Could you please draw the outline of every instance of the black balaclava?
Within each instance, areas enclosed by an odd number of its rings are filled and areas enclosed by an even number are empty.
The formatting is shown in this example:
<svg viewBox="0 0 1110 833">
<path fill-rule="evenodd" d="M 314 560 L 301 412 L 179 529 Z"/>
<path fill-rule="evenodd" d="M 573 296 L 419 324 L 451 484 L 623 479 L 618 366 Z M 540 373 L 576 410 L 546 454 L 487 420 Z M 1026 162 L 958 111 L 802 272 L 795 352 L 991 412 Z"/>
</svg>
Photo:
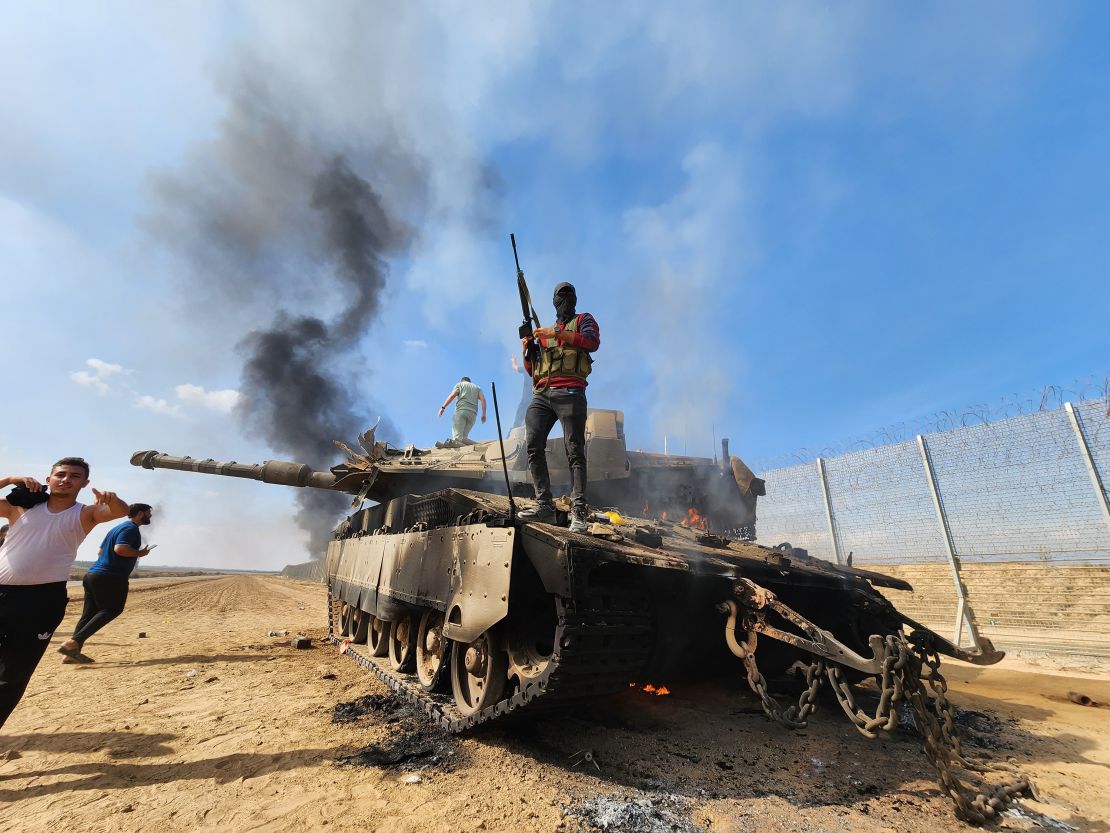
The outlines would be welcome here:
<svg viewBox="0 0 1110 833">
<path fill-rule="evenodd" d="M 567 282 L 561 282 L 555 287 L 553 301 L 556 312 L 557 322 L 565 325 L 576 315 L 576 292 L 574 286 Z"/>
</svg>

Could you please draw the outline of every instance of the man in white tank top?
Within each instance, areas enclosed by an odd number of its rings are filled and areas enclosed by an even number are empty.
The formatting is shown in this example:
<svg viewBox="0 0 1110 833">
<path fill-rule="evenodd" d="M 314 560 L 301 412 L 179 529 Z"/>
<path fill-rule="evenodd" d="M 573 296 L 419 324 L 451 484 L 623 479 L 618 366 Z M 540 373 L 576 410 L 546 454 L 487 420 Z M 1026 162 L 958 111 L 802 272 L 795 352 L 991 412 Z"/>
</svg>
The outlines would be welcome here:
<svg viewBox="0 0 1110 833">
<path fill-rule="evenodd" d="M 44 486 L 32 477 L 14 476 L 0 478 L 0 490 L 9 486 L 23 487 L 0 499 L 0 518 L 11 524 L 0 554 L 0 727 L 14 710 L 64 614 L 67 601 L 66 580 L 80 544 L 95 525 L 127 515 L 127 503 L 113 493 L 94 490 L 95 504 L 87 505 L 77 502 L 79 493 L 89 482 L 89 465 L 79 457 L 65 457 L 54 464 Z"/>
</svg>

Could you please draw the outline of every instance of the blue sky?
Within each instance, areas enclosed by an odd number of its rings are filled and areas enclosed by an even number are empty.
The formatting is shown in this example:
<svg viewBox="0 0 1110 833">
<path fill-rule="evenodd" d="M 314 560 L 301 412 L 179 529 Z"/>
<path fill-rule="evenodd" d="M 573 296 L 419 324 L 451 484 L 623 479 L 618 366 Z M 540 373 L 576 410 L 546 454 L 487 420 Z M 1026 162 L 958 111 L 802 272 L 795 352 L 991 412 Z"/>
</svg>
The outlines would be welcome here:
<svg viewBox="0 0 1110 833">
<path fill-rule="evenodd" d="M 601 18 L 584 3 L 333 3 L 324 10 L 291 3 L 193 4 L 176 8 L 117 2 L 101 8 L 5 3 L 0 42 L 0 251 L 7 357 L 0 463 L 4 473 L 42 474 L 55 457 L 78 452 L 93 462 L 94 483 L 161 507 L 152 533 L 161 563 L 277 567 L 304 557 L 288 491 L 239 482 L 133 470 L 126 458 L 139 448 L 250 461 L 280 456 L 235 416 L 243 334 L 273 324 L 276 309 L 333 319 L 344 306 L 327 261 L 300 247 L 294 207 L 304 203 L 303 183 L 270 172 L 256 195 L 229 160 L 242 114 L 277 113 L 308 157 L 342 153 L 414 229 L 407 246 L 391 255 L 382 311 L 335 361 L 371 423 L 381 413 L 395 426 L 395 441 L 427 445 L 449 431 L 435 411 L 459 375 L 497 384 L 510 414 L 521 386 L 508 367 L 519 316 L 507 233 L 514 230 L 542 317 L 553 284 L 570 279 L 603 329 L 590 403 L 623 409 L 632 445 L 712 454 L 712 435 L 731 437 L 733 451 L 753 461 L 841 441 L 905 419 L 1106 374 L 1110 366 L 1108 247 L 1110 220 L 1110 10 L 1096 3 L 728 4 L 610 4 Z M 151 232 L 152 217 L 175 207 L 157 187 L 168 178 L 188 183 L 200 170 L 217 183 L 240 183 L 233 209 L 259 234 L 259 262 L 233 276 Z"/>
</svg>

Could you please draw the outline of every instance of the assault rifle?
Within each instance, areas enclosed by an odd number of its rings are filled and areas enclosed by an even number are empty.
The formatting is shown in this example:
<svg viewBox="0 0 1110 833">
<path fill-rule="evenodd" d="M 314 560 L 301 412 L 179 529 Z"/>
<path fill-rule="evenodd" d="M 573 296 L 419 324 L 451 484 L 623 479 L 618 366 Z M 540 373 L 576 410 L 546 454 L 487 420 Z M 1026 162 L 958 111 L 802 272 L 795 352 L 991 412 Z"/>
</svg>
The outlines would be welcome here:
<svg viewBox="0 0 1110 833">
<path fill-rule="evenodd" d="M 519 328 L 519 337 L 523 339 L 528 338 L 529 342 L 525 350 L 525 358 L 531 363 L 533 368 L 537 367 L 539 362 L 539 346 L 533 337 L 534 328 L 542 327 L 532 303 L 523 272 L 520 266 L 515 239 L 515 234 L 511 232 L 510 237 L 516 264 L 518 290 L 522 307 L 523 322 Z"/>
</svg>

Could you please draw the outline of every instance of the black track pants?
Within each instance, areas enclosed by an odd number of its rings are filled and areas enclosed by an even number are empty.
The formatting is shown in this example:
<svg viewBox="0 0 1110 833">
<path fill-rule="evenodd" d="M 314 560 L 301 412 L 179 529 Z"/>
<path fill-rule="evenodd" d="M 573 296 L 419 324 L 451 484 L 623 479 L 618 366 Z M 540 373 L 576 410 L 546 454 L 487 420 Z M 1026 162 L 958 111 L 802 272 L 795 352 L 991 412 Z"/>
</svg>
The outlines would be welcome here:
<svg viewBox="0 0 1110 833">
<path fill-rule="evenodd" d="M 34 671 L 48 646 L 53 633 L 64 617 L 67 600 L 65 581 L 35 585 L 0 585 L 0 727 L 4 724 L 20 700 Z"/>
<path fill-rule="evenodd" d="M 128 592 L 129 578 L 89 572 L 84 575 L 82 583 L 85 591 L 83 610 L 72 637 L 77 642 L 83 646 L 86 640 L 123 612 Z"/>
</svg>

